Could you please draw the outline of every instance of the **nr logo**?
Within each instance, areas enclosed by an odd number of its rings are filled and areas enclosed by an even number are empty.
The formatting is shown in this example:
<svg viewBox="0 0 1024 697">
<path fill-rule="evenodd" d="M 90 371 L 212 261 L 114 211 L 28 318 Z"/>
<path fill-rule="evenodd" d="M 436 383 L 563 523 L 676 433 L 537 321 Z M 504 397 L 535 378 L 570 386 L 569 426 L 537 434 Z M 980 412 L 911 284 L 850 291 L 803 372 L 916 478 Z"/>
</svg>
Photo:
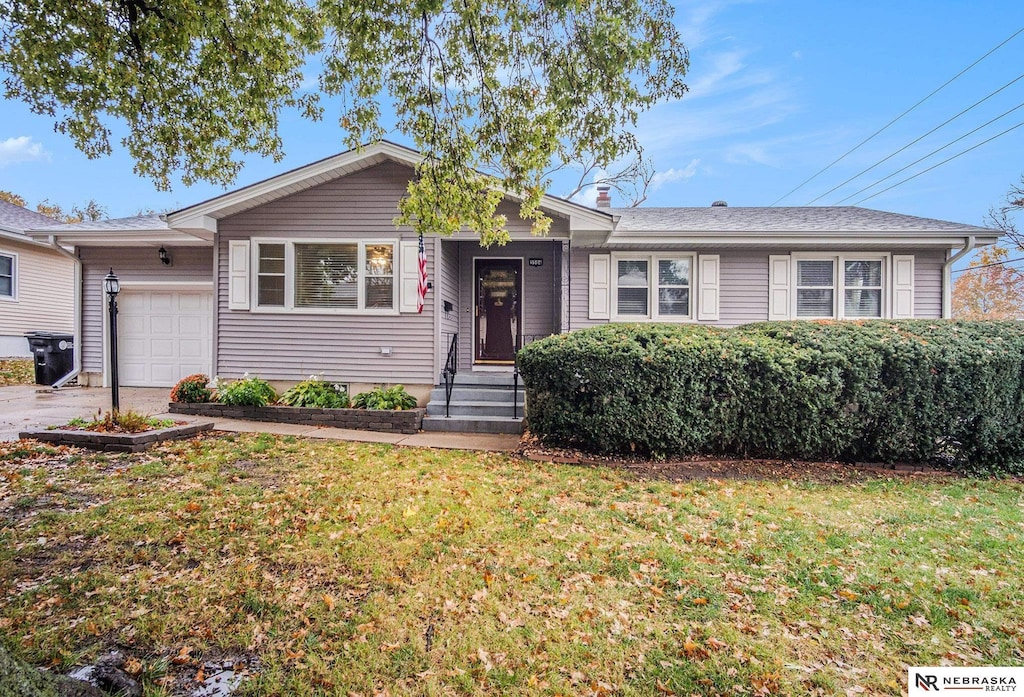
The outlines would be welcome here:
<svg viewBox="0 0 1024 697">
<path fill-rule="evenodd" d="M 938 676 L 915 673 L 915 687 L 927 691 L 936 690 L 934 691 L 939 691 L 938 682 Z"/>
</svg>

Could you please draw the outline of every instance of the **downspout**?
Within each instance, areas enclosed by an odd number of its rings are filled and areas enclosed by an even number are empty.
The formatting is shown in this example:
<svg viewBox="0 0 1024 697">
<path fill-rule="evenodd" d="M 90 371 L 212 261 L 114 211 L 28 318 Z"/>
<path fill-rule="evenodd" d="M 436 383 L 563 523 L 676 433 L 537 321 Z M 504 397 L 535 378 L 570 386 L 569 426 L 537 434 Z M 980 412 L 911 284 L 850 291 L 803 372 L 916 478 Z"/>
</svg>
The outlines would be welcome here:
<svg viewBox="0 0 1024 697">
<path fill-rule="evenodd" d="M 81 311 L 82 295 L 82 262 L 78 256 L 69 252 L 57 244 L 55 236 L 51 235 L 49 239 L 49 246 L 62 255 L 73 261 L 75 268 L 74 297 L 73 366 L 72 371 L 55 382 L 52 386 L 56 390 L 77 377 L 81 373 L 82 359 L 82 315 Z"/>
<path fill-rule="evenodd" d="M 942 270 L 942 319 L 950 319 L 952 315 L 952 288 L 951 271 L 953 264 L 974 250 L 976 246 L 976 237 L 972 235 L 966 238 L 964 247 L 945 261 Z"/>
</svg>

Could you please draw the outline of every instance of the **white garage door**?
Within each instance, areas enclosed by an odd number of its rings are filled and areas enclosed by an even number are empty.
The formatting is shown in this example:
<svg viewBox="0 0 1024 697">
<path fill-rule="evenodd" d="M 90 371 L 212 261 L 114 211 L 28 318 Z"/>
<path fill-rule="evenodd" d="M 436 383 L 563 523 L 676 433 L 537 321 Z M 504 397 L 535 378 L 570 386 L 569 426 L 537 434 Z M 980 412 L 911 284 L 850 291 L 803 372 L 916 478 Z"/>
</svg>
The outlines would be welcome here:
<svg viewBox="0 0 1024 697">
<path fill-rule="evenodd" d="M 199 290 L 142 290 L 125 288 L 118 298 L 119 383 L 126 386 L 170 387 L 183 377 L 197 373 L 210 374 L 211 358 L 212 291 Z"/>
</svg>

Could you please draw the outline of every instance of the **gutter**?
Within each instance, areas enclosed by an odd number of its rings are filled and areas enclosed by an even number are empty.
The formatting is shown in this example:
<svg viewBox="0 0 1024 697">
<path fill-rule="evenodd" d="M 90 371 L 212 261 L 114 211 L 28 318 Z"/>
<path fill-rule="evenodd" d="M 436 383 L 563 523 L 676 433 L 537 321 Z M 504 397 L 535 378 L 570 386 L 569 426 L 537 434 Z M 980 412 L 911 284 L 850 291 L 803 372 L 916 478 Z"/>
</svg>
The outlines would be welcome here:
<svg viewBox="0 0 1024 697">
<path fill-rule="evenodd" d="M 73 261 L 75 265 L 74 298 L 73 366 L 72 371 L 55 382 L 51 387 L 58 389 L 80 375 L 82 364 L 82 314 L 81 310 L 82 302 L 82 262 L 78 256 L 69 252 L 56 243 L 56 235 L 50 235 L 48 246 L 67 258 Z"/>
<path fill-rule="evenodd" d="M 948 258 L 944 263 L 942 269 L 942 319 L 950 319 L 952 315 L 952 288 L 951 271 L 953 264 L 974 250 L 977 243 L 976 236 L 972 235 L 965 238 L 963 248 Z"/>
</svg>

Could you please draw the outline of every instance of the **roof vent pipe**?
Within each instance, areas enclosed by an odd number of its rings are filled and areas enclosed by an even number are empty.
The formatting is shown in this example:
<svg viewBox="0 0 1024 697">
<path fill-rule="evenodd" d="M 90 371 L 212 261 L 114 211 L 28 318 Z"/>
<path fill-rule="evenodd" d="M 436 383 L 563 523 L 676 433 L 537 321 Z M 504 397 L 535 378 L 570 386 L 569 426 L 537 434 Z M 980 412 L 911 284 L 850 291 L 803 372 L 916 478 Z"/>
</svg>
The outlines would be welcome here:
<svg viewBox="0 0 1024 697">
<path fill-rule="evenodd" d="M 726 201 L 722 200 L 715 200 L 711 205 L 711 207 L 728 207 L 728 203 Z"/>
<path fill-rule="evenodd" d="M 609 193 L 610 189 L 610 185 L 605 184 L 601 184 L 597 186 L 598 195 L 597 196 L 596 203 L 597 207 L 608 208 L 611 206 L 611 198 Z"/>
</svg>

